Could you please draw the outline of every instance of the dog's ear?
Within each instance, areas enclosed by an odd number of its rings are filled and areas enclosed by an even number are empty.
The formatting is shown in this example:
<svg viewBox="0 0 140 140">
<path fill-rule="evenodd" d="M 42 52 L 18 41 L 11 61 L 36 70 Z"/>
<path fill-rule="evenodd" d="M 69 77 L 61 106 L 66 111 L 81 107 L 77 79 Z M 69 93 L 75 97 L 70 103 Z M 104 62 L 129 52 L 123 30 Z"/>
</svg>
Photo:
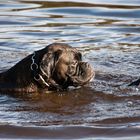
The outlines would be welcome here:
<svg viewBox="0 0 140 140">
<path fill-rule="evenodd" d="M 75 59 L 79 61 L 82 61 L 82 55 L 79 51 L 78 53 L 75 53 Z"/>
<path fill-rule="evenodd" d="M 62 53 L 62 50 L 58 50 L 53 53 L 54 59 L 54 63 L 56 63 L 57 62 L 59 58 Z"/>
<path fill-rule="evenodd" d="M 56 62 L 58 61 L 61 54 L 62 54 L 62 50 L 58 49 L 60 50 L 54 50 L 56 51 L 50 50 L 46 53 L 44 55 L 40 63 L 40 69 L 42 69 L 43 70 L 45 75 L 49 78 L 51 77 L 53 70 L 55 67 Z"/>
</svg>

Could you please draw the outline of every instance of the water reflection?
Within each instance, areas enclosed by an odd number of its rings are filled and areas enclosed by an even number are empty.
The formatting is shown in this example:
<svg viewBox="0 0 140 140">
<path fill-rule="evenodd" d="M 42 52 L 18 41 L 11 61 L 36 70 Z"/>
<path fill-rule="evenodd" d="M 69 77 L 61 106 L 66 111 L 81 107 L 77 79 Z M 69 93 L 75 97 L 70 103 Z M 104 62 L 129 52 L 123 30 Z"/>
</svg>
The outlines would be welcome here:
<svg viewBox="0 0 140 140">
<path fill-rule="evenodd" d="M 101 126 L 105 127 L 109 126 L 116 127 L 116 126 L 128 128 L 127 126 L 134 127 L 133 125 L 139 127 L 140 123 L 140 89 L 127 87 L 128 83 L 139 77 L 140 63 L 140 36 L 139 38 L 140 32 L 140 8 L 139 1 L 120 0 L 110 1 L 106 0 L 92 1 L 82 1 L 76 0 L 64 2 L 56 1 L 50 1 L 13 0 L 9 1 L 0 1 L 0 71 L 7 69 L 26 56 L 36 50 L 42 48 L 48 44 L 55 42 L 61 42 L 68 43 L 82 52 L 86 61 L 89 61 L 94 67 L 96 71 L 96 75 L 95 80 L 85 87 L 78 89 L 70 89 L 69 91 L 62 93 L 48 93 L 41 95 L 37 93 L 32 95 L 0 95 L 0 121 L 5 124 L 20 125 L 25 125 L 30 126 L 34 125 L 39 126 L 67 126 L 71 125 L 90 126 Z M 127 134 L 132 131 L 126 130 Z M 136 135 L 140 134 L 136 130 Z M 89 132 L 87 128 L 85 132 Z"/>
</svg>

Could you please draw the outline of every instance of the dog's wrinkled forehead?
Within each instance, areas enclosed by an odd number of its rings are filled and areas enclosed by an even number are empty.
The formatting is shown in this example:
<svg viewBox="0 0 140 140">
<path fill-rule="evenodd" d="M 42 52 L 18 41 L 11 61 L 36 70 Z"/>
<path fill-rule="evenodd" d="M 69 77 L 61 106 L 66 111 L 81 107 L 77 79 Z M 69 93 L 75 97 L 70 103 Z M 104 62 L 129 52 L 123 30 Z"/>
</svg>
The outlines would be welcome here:
<svg viewBox="0 0 140 140">
<path fill-rule="evenodd" d="M 83 60 L 82 59 L 82 56 L 80 52 L 75 48 L 71 47 L 70 45 L 58 43 L 54 43 L 56 44 L 52 44 L 47 47 L 47 51 L 48 53 L 52 53 L 57 56 L 59 55 L 60 56 L 63 52 L 63 58 L 67 59 L 67 58 L 71 59 L 75 59 L 79 61 Z"/>
<path fill-rule="evenodd" d="M 41 68 L 42 68 L 46 71 L 48 71 L 45 73 L 51 73 L 50 71 L 55 68 L 55 64 L 59 62 L 60 65 L 60 63 L 63 64 L 61 63 L 68 65 L 71 63 L 74 63 L 75 61 L 79 62 L 77 61 L 82 61 L 82 56 L 81 54 L 77 49 L 70 46 L 66 44 L 57 43 L 49 45 L 45 49 L 45 54 L 44 54 L 42 59 L 41 60 L 40 64 Z"/>
<path fill-rule="evenodd" d="M 56 43 L 55 44 L 51 44 L 48 46 L 47 47 L 48 52 L 55 52 L 59 50 L 65 50 L 69 48 L 69 49 L 72 48 L 72 47 L 66 44 Z"/>
</svg>

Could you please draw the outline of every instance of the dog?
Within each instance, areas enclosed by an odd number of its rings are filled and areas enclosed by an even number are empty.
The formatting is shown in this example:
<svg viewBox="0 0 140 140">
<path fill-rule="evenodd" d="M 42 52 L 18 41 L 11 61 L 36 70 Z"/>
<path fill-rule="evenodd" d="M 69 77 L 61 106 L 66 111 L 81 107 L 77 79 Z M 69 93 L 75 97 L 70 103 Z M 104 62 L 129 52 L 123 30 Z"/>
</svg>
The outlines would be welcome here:
<svg viewBox="0 0 140 140">
<path fill-rule="evenodd" d="M 28 93 L 44 91 L 48 91 L 57 90 L 61 91 L 68 89 L 69 86 L 73 86 L 75 87 L 84 85 L 88 83 L 94 77 L 95 73 L 93 68 L 89 63 L 85 62 L 82 61 L 82 54 L 75 48 L 74 48 L 67 44 L 59 43 L 53 43 L 42 49 L 34 52 L 34 53 L 29 55 L 23 59 L 15 65 L 8 70 L 4 72 L 0 73 L 0 92 L 21 92 Z"/>
<path fill-rule="evenodd" d="M 140 86 L 140 78 L 138 79 L 135 81 L 134 81 L 127 86 Z"/>
</svg>

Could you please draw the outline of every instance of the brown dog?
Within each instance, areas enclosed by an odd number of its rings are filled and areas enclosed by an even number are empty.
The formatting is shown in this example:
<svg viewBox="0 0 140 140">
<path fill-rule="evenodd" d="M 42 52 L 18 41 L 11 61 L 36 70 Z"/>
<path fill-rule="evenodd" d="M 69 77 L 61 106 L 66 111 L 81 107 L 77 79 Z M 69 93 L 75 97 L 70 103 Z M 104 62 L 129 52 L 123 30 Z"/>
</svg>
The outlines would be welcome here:
<svg viewBox="0 0 140 140">
<path fill-rule="evenodd" d="M 76 49 L 66 44 L 56 43 L 54 43 L 41 50 L 35 52 L 22 60 L 14 66 L 5 72 L 1 73 L 0 74 L 0 91 L 3 92 L 34 92 L 50 90 L 62 90 L 66 89 L 70 86 L 81 86 L 88 83 L 93 77 L 94 76 L 94 72 L 91 66 L 86 62 L 82 62 L 82 57 L 80 52 Z"/>
</svg>

